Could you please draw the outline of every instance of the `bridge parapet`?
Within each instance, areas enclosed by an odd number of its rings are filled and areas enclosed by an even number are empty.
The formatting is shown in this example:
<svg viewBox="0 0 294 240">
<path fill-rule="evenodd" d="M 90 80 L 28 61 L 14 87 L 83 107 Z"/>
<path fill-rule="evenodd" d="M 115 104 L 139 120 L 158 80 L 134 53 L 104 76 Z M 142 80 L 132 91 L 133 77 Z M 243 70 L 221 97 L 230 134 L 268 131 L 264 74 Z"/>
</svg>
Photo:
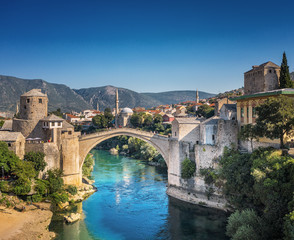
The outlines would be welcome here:
<svg viewBox="0 0 294 240">
<path fill-rule="evenodd" d="M 123 135 L 125 134 L 123 133 L 131 133 L 147 137 L 153 137 L 165 139 L 166 139 L 170 138 L 167 136 L 154 133 L 140 130 L 131 128 L 119 128 L 115 129 L 111 129 L 103 131 L 79 136 L 79 139 L 82 140 L 88 139 L 90 138 L 103 136 L 111 134 L 120 133 Z"/>
</svg>

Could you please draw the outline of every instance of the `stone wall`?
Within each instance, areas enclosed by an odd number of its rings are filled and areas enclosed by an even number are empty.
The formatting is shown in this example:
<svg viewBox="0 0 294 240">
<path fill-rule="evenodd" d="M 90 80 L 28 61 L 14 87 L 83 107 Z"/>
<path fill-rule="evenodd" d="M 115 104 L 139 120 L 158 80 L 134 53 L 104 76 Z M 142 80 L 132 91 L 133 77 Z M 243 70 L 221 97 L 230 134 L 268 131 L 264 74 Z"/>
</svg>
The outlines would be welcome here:
<svg viewBox="0 0 294 240">
<path fill-rule="evenodd" d="M 45 172 L 50 169 L 56 168 L 60 168 L 60 153 L 56 144 L 54 143 L 26 143 L 25 149 L 26 153 L 31 152 L 29 151 L 38 152 L 43 152 L 45 155 L 45 160 L 47 164 L 47 165 L 44 171 Z"/>
</svg>

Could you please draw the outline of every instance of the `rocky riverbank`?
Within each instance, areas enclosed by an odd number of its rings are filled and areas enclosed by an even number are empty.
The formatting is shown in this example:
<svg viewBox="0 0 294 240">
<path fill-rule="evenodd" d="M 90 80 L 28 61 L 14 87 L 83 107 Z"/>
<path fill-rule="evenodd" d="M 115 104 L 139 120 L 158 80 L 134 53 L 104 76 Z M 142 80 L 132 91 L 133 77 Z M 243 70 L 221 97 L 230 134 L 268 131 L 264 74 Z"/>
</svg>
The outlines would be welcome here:
<svg viewBox="0 0 294 240">
<path fill-rule="evenodd" d="M 12 208 L 8 208 L 0 205 L 0 240 L 18 240 L 20 239 L 25 240 L 33 240 L 37 239 L 46 240 L 52 239 L 55 237 L 55 233 L 48 230 L 48 227 L 51 221 L 51 218 L 53 214 L 50 208 L 50 203 L 38 203 L 40 204 L 26 205 L 21 205 L 22 210 L 16 210 Z"/>
<path fill-rule="evenodd" d="M 82 184 L 82 186 L 79 186 L 76 194 L 69 197 L 69 202 L 67 202 L 57 206 L 57 208 L 52 208 L 51 203 L 36 203 L 30 204 L 21 200 L 15 196 L 6 195 L 4 200 L 0 206 L 0 240 L 41 240 L 47 240 L 55 238 L 55 233 L 48 230 L 53 214 L 53 210 L 56 211 L 57 209 L 62 210 L 69 208 L 72 204 L 76 203 L 81 202 L 95 192 L 96 188 L 91 185 L 87 183 Z M 75 215 L 72 222 L 80 220 Z M 63 216 L 65 217 L 70 216 L 70 213 Z"/>
</svg>

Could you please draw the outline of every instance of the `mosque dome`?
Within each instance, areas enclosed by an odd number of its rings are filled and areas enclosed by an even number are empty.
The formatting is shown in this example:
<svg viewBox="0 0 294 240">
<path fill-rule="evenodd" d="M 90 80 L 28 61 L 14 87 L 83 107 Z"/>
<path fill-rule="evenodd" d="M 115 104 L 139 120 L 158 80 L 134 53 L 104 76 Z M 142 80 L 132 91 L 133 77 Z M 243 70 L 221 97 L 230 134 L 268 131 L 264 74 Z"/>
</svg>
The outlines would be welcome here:
<svg viewBox="0 0 294 240">
<path fill-rule="evenodd" d="M 121 113 L 125 113 L 132 114 L 133 113 L 132 109 L 125 107 L 127 108 L 123 108 L 121 111 Z"/>
</svg>

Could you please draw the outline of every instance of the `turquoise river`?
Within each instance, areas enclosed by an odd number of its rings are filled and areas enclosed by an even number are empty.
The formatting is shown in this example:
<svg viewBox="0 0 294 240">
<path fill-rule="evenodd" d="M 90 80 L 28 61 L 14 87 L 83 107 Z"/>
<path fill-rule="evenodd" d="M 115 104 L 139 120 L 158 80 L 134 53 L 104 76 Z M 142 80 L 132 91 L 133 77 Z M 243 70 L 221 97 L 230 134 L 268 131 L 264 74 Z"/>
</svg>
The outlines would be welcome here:
<svg viewBox="0 0 294 240">
<path fill-rule="evenodd" d="M 226 215 L 225 213 L 211 209 L 182 202 L 166 195 L 167 177 L 167 171 L 150 165 L 142 161 L 120 156 L 114 156 L 103 150 L 92 150 L 95 160 L 95 165 L 93 174 L 98 191 L 91 196 L 75 209 L 83 210 L 84 219 L 71 225 L 67 225 L 61 220 L 53 220 L 50 226 L 50 230 L 54 231 L 58 234 L 57 239 L 74 240 L 102 239 L 109 240 L 169 239 L 182 240 L 204 239 L 219 240 L 228 239 L 225 235 Z"/>
</svg>

